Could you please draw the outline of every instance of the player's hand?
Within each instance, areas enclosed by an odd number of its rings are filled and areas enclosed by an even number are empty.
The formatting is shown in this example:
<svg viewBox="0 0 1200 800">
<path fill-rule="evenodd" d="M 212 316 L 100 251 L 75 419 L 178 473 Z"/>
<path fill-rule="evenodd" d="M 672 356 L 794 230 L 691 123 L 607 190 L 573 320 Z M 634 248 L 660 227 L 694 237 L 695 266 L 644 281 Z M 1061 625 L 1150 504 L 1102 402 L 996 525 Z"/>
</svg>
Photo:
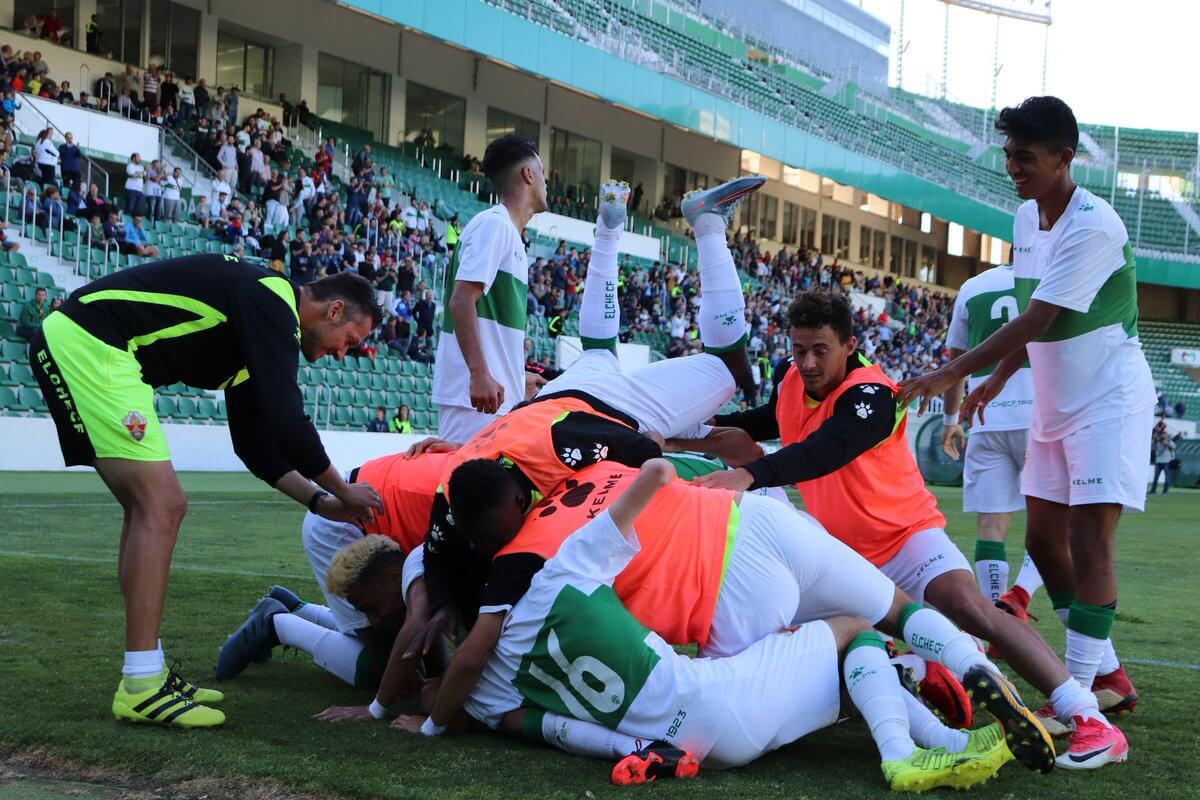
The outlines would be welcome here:
<svg viewBox="0 0 1200 800">
<path fill-rule="evenodd" d="M 332 706 L 313 716 L 317 720 L 333 722 L 358 722 L 375 720 L 370 713 L 369 706 Z"/>
<path fill-rule="evenodd" d="M 546 385 L 548 381 L 541 375 L 527 371 L 525 374 L 525 400 L 530 400 L 534 398 L 540 389 Z"/>
<path fill-rule="evenodd" d="M 1006 384 L 1006 380 L 999 379 L 998 374 L 993 373 L 968 394 L 960 407 L 959 422 L 970 424 L 974 415 L 978 415 L 979 424 L 985 424 L 984 414 L 985 409 L 994 398 L 998 396 Z"/>
<path fill-rule="evenodd" d="M 398 716 L 390 723 L 393 729 L 415 734 L 420 734 L 422 725 L 426 716 L 406 714 Z"/>
<path fill-rule="evenodd" d="M 723 489 L 737 491 L 746 491 L 750 489 L 754 481 L 752 474 L 743 467 L 731 470 L 719 471 L 694 478 L 692 484 L 706 488 Z"/>
<path fill-rule="evenodd" d="M 960 378 L 946 369 L 942 368 L 918 377 L 907 380 L 900 384 L 896 403 L 902 408 L 906 407 L 914 398 L 919 398 L 918 416 L 924 414 L 931 399 L 940 396 L 958 382 Z"/>
<path fill-rule="evenodd" d="M 356 522 L 357 518 L 355 513 L 346 506 L 343 502 L 333 495 L 325 495 L 318 500 L 314 508 L 314 513 L 323 518 L 338 522 Z"/>
<path fill-rule="evenodd" d="M 435 437 L 427 437 L 410 446 L 405 453 L 405 458 L 412 458 L 425 453 L 440 453 L 451 452 L 459 448 L 462 444 Z"/>
<path fill-rule="evenodd" d="M 452 634 L 458 627 L 458 616 L 455 610 L 449 606 L 445 606 L 434 613 L 422 630 L 413 639 L 404 653 L 404 658 L 425 657 L 439 636 Z"/>
<path fill-rule="evenodd" d="M 363 522 L 372 522 L 376 511 L 383 512 L 383 506 L 382 499 L 376 490 L 367 483 L 350 483 L 337 498 L 351 516 L 356 518 Z"/>
<path fill-rule="evenodd" d="M 485 369 L 478 372 L 471 372 L 469 383 L 469 392 L 472 406 L 476 410 L 483 413 L 491 414 L 496 412 L 504 402 L 504 387 L 494 380 L 490 373 Z"/>
<path fill-rule="evenodd" d="M 655 431 L 647 431 L 643 434 L 654 441 L 659 447 L 660 451 L 667 452 L 667 443 L 661 434 Z"/>
<path fill-rule="evenodd" d="M 958 460 L 960 456 L 960 452 L 965 444 L 965 438 L 962 426 L 957 421 L 944 423 L 942 432 L 941 445 L 942 451 L 951 459 Z"/>
</svg>

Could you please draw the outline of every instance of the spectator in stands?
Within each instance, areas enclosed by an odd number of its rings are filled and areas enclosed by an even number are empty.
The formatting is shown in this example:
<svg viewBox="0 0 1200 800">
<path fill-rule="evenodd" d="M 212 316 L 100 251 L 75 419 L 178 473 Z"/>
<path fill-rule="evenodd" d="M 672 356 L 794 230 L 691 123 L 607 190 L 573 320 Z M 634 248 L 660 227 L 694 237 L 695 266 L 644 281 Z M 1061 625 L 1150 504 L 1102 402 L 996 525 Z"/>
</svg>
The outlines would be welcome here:
<svg viewBox="0 0 1200 800">
<path fill-rule="evenodd" d="M 430 350 L 429 343 L 429 338 L 424 331 L 419 331 L 409 347 L 408 357 L 412 360 L 420 363 L 429 364 L 433 364 L 435 360 L 434 353 Z"/>
<path fill-rule="evenodd" d="M 640 210 L 640 207 L 644 194 L 643 184 L 639 181 L 633 190 L 630 202 L 630 206 L 635 212 Z"/>
<path fill-rule="evenodd" d="M 195 111 L 199 117 L 207 120 L 208 116 L 208 109 L 210 101 L 210 95 L 204 78 L 200 78 L 197 82 L 193 94 L 195 102 Z"/>
<path fill-rule="evenodd" d="M 100 192 L 97 184 L 93 183 L 89 187 L 86 199 L 88 210 L 87 216 L 91 216 L 94 213 L 98 214 L 102 219 L 107 218 L 111 206 L 109 202 Z"/>
<path fill-rule="evenodd" d="M 76 229 L 74 221 L 67 219 L 65 214 L 66 206 L 62 201 L 57 184 L 46 187 L 41 200 L 41 212 L 38 216 L 39 221 L 44 223 L 41 227 L 47 227 L 52 230 L 57 230 L 61 227 L 64 231 L 72 231 Z"/>
<path fill-rule="evenodd" d="M 238 178 L 238 155 L 237 148 L 234 142 L 229 140 L 223 132 L 218 137 L 218 148 L 216 156 L 216 160 L 225 173 L 225 178 L 231 186 L 236 185 Z M 229 193 L 233 197 L 232 188 Z"/>
<path fill-rule="evenodd" d="M 413 432 L 413 428 L 410 418 L 410 407 L 403 403 L 397 410 L 395 416 L 392 417 L 389 427 L 390 431 L 395 433 L 406 434 Z"/>
<path fill-rule="evenodd" d="M 196 109 L 196 88 L 193 84 L 192 75 L 186 75 L 182 84 L 178 86 L 178 110 L 177 127 L 185 127 Z"/>
<path fill-rule="evenodd" d="M 103 77 L 97 80 L 94 93 L 99 101 L 110 102 L 119 93 L 116 87 L 116 82 L 112 72 L 106 72 Z"/>
<path fill-rule="evenodd" d="M 171 222 L 178 222 L 181 193 L 182 173 L 180 167 L 175 167 L 169 176 L 164 174 L 162 181 L 162 194 L 161 198 L 162 208 L 162 218 Z"/>
<path fill-rule="evenodd" d="M 83 192 L 81 183 L 77 179 L 71 182 L 66 201 L 68 213 L 72 214 L 73 216 L 83 218 L 88 216 L 88 208 L 87 199 Z"/>
<path fill-rule="evenodd" d="M 179 86 L 174 80 L 172 73 L 166 72 L 160 81 L 158 103 L 164 110 L 168 108 L 178 108 L 178 102 Z"/>
<path fill-rule="evenodd" d="M 127 63 L 124 67 L 124 71 L 118 76 L 117 83 L 117 89 L 118 93 L 127 92 L 135 95 L 139 88 L 139 81 L 132 64 Z"/>
<path fill-rule="evenodd" d="M 436 310 L 433 291 L 425 290 L 422 297 L 413 308 L 413 317 L 419 334 L 424 334 L 428 340 L 433 338 L 433 327 Z"/>
<path fill-rule="evenodd" d="M 144 176 L 144 194 L 145 212 L 148 219 L 152 222 L 161 216 L 162 180 L 166 175 L 159 161 L 154 160 L 146 170 Z"/>
<path fill-rule="evenodd" d="M 135 254 L 140 257 L 156 258 L 158 254 L 158 247 L 149 244 L 142 226 L 142 217 L 140 213 L 134 213 L 131 219 L 125 223 L 123 241 L 121 247 L 123 253 Z"/>
<path fill-rule="evenodd" d="M 21 248 L 18 242 L 8 240 L 6 231 L 7 223 L 0 219 L 0 250 L 7 253 L 16 252 Z"/>
<path fill-rule="evenodd" d="M 119 246 L 122 242 L 124 237 L 124 228 L 119 219 L 119 211 L 115 208 L 111 208 L 108 213 L 102 226 L 102 234 L 100 238 L 105 244 L 112 243 Z"/>
<path fill-rule="evenodd" d="M 1176 418 L 1184 418 L 1186 411 L 1186 406 L 1182 400 L 1178 400 L 1174 405 L 1173 410 Z"/>
<path fill-rule="evenodd" d="M 314 281 L 317 277 L 317 266 L 313 255 L 311 242 L 304 241 L 300 251 L 292 255 L 290 279 L 295 286 L 303 285 Z"/>
<path fill-rule="evenodd" d="M 47 290 L 43 287 L 38 287 L 35 292 L 34 299 L 29 301 L 22 306 L 17 323 L 17 334 L 28 341 L 33 337 L 50 311 L 47 301 Z"/>
<path fill-rule="evenodd" d="M 76 99 L 71 89 L 69 81 L 63 81 L 58 85 L 56 98 L 60 103 L 72 105 L 76 105 Z"/>
<path fill-rule="evenodd" d="M 75 143 L 72 131 L 64 135 L 65 141 L 57 150 L 59 158 L 59 167 L 63 182 L 69 185 L 79 180 L 81 176 L 80 160 L 81 156 L 80 148 Z"/>
<path fill-rule="evenodd" d="M 239 94 L 238 86 L 234 85 L 231 88 L 229 93 L 226 98 L 226 116 L 230 125 L 236 125 L 238 120 Z"/>
<path fill-rule="evenodd" d="M 59 159 L 59 153 L 52 139 L 52 128 L 46 128 L 39 132 L 33 149 L 35 161 L 39 174 L 39 182 L 44 186 L 55 183 L 56 170 Z"/>
<path fill-rule="evenodd" d="M 144 188 L 145 167 L 141 164 L 140 153 L 133 153 L 126 167 L 125 196 L 125 213 L 132 215 L 141 213 Z"/>
<path fill-rule="evenodd" d="M 375 414 L 374 418 L 370 420 L 367 426 L 367 431 L 374 433 L 385 433 L 389 431 L 389 424 L 386 415 L 386 407 L 380 406 L 375 409 Z"/>
<path fill-rule="evenodd" d="M 1163 495 L 1169 491 L 1171 480 L 1171 462 L 1175 459 L 1176 447 L 1165 427 L 1156 427 L 1154 435 L 1154 473 L 1150 488 L 1150 494 L 1156 494 L 1159 476 L 1163 475 Z"/>
<path fill-rule="evenodd" d="M 218 86 L 216 90 L 215 94 L 210 94 L 208 111 L 208 118 L 219 127 L 224 127 L 228 117 L 226 107 L 226 96 L 224 87 Z"/>
<path fill-rule="evenodd" d="M 93 55 L 99 55 L 101 52 L 102 31 L 99 25 L 97 14 L 92 14 L 86 26 L 85 35 L 85 40 L 86 52 Z"/>
<path fill-rule="evenodd" d="M 152 108 L 159 104 L 159 77 L 157 65 L 152 65 L 150 69 L 146 70 L 143 74 L 142 85 L 142 102 L 147 108 Z"/>
<path fill-rule="evenodd" d="M 40 210 L 40 202 L 35 189 L 32 185 L 27 184 L 25 190 L 22 212 L 22 222 L 29 221 L 36 221 Z"/>
</svg>

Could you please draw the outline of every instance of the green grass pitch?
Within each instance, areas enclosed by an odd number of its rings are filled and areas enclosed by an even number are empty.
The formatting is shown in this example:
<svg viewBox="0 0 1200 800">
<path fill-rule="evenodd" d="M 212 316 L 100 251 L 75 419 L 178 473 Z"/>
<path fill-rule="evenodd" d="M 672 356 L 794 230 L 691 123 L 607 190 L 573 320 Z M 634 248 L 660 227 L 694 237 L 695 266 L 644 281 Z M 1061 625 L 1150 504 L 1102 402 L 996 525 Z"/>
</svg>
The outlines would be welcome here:
<svg viewBox="0 0 1200 800">
<path fill-rule="evenodd" d="M 124 778 L 133 789 L 162 788 L 157 797 L 252 797 L 311 796 L 405 798 L 595 798 L 625 796 L 847 800 L 888 795 L 869 734 L 857 721 L 819 732 L 746 768 L 724 773 L 708 772 L 695 781 L 620 791 L 608 785 L 606 765 L 480 734 L 433 741 L 392 731 L 385 724 L 333 725 L 310 719 L 325 706 L 370 700 L 314 667 L 306 656 L 289 654 L 252 668 L 225 688 L 228 723 L 216 731 L 188 732 L 117 724 L 107 710 L 120 669 L 122 614 L 114 568 L 120 511 L 92 474 L 0 474 L 0 574 L 4 593 L 0 621 L 0 799 L 119 796 L 106 787 L 55 789 L 14 779 L 22 765 L 42 764 L 41 779 L 63 763 L 74 781 L 87 769 L 90 782 Z M 1121 718 L 1132 747 L 1129 763 L 1097 772 L 1036 776 L 1010 763 L 996 780 L 964 796 L 1004 800 L 1190 798 L 1200 796 L 1200 740 L 1192 726 L 1200 687 L 1195 630 L 1200 614 L 1200 493 L 1182 491 L 1149 498 L 1148 513 L 1123 520 L 1118 541 L 1121 598 L 1114 639 L 1144 699 L 1136 715 Z M 245 475 L 184 475 L 192 503 L 176 551 L 163 631 L 168 657 L 180 660 L 184 674 L 201 681 L 209 677 L 218 646 L 267 587 L 278 580 L 312 598 L 317 591 L 298 541 L 302 510 Z M 936 489 L 952 535 L 969 556 L 973 549 L 974 521 L 962 513 L 959 490 Z M 1043 592 L 1033 603 L 1038 629 L 1060 650 L 1064 636 Z M 1015 573 L 1024 521 L 1017 515 L 1009 555 Z M 1043 699 L 1023 686 L 1031 705 Z"/>
</svg>

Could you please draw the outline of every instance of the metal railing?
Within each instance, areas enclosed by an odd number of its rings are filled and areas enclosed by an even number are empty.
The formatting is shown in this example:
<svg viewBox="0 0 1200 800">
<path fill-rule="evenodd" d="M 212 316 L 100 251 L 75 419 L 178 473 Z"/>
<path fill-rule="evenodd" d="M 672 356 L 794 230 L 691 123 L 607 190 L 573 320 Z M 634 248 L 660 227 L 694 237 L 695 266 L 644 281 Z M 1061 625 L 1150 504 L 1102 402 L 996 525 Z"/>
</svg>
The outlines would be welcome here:
<svg viewBox="0 0 1200 800">
<path fill-rule="evenodd" d="M 89 186 L 93 182 L 93 175 L 97 173 L 103 176 L 103 193 L 105 197 L 109 196 L 109 173 L 90 157 L 81 153 L 81 157 L 87 165 L 87 182 Z M 65 133 L 60 129 L 42 112 L 34 104 L 25 102 L 19 106 L 19 110 L 28 110 L 36 114 L 43 122 L 42 129 L 48 128 L 58 135 L 60 141 L 65 141 Z M 20 115 L 17 115 L 17 127 L 20 128 Z"/>
</svg>

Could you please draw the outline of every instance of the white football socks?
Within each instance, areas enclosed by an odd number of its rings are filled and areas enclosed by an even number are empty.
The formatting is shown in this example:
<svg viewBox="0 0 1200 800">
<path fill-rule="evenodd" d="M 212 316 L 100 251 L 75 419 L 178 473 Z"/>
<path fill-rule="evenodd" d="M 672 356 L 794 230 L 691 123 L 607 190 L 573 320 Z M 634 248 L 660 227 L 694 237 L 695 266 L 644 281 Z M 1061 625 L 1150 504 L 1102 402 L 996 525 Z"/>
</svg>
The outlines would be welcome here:
<svg viewBox="0 0 1200 800">
<path fill-rule="evenodd" d="M 746 334 L 745 303 L 740 280 L 725 236 L 726 228 L 724 219 L 715 213 L 705 213 L 698 217 L 694 226 L 700 275 L 701 304 L 698 314 L 698 323 L 702 343 L 706 349 L 720 351 L 730 349 L 739 343 Z"/>
<path fill-rule="evenodd" d="M 325 627 L 302 618 L 296 614 L 278 613 L 273 618 L 276 634 L 281 644 L 293 647 L 311 655 L 316 664 L 351 686 L 356 686 L 359 669 L 359 660 L 365 649 L 364 643 L 357 638 Z"/>
<path fill-rule="evenodd" d="M 302 603 L 293 613 L 303 619 L 328 629 L 337 630 L 338 626 L 335 618 L 331 610 L 326 606 L 313 603 Z"/>
<path fill-rule="evenodd" d="M 955 753 L 962 752 L 967 746 L 969 738 L 966 731 L 953 729 L 943 724 L 923 702 L 908 692 L 902 692 L 905 702 L 910 734 L 914 742 L 922 748 L 931 749 L 937 747 L 945 747 L 948 752 Z"/>
<path fill-rule="evenodd" d="M 607 228 L 599 216 L 596 222 L 596 233 L 580 307 L 579 330 L 584 349 L 604 349 L 615 350 L 619 331 L 620 319 L 617 288 L 618 276 L 618 246 L 623 228 Z"/>
<path fill-rule="evenodd" d="M 1007 561 L 1004 541 L 998 541 L 979 539 L 976 543 L 974 558 L 974 568 L 981 593 L 993 603 L 1008 589 L 1009 567 Z"/>
<path fill-rule="evenodd" d="M 1024 555 L 1021 566 L 1013 586 L 1019 586 L 1031 597 L 1043 584 L 1040 574 L 1029 555 L 1027 551 Z"/>
<path fill-rule="evenodd" d="M 162 674 L 165 670 L 165 662 L 160 643 L 156 649 L 144 651 L 125 651 L 122 672 L 126 690 L 132 693 L 138 693 L 153 688 L 158 688 Z"/>
<path fill-rule="evenodd" d="M 902 695 L 907 694 L 902 687 L 880 639 L 872 634 L 859 634 L 848 647 L 843 661 L 843 675 L 849 696 L 862 715 L 884 761 L 893 761 L 908 758 L 916 745 L 909 733 L 909 721 Z"/>
<path fill-rule="evenodd" d="M 1100 653 L 1098 666 L 1093 675 L 1107 675 L 1120 668 L 1120 662 L 1111 639 L 1107 638 L 1104 642 Z M 1054 609 L 1056 614 L 1062 624 L 1067 627 L 1070 607 Z M 1068 627 L 1067 636 L 1067 645 L 1068 655 L 1071 645 L 1072 633 Z M 1082 636 L 1076 632 L 1075 637 Z M 1092 683 L 1089 681 L 1088 689 Z"/>
<path fill-rule="evenodd" d="M 541 727 L 543 739 L 549 744 L 571 754 L 613 760 L 622 758 L 640 749 L 645 743 L 641 740 L 615 731 L 593 722 L 583 721 L 547 712 L 543 716 Z"/>
<path fill-rule="evenodd" d="M 958 629 L 946 618 L 934 609 L 921 607 L 911 610 L 914 606 L 909 606 L 901 613 L 902 631 L 903 637 L 914 653 L 927 660 L 937 661 L 947 668 L 960 682 L 965 673 L 976 666 L 984 666 L 996 674 L 1003 673 L 982 653 L 973 638 L 968 634 Z"/>
<path fill-rule="evenodd" d="M 1056 715 L 1060 721 L 1069 725 L 1072 719 L 1077 716 L 1087 719 L 1093 719 L 1106 722 L 1098 707 L 1098 703 L 1094 694 L 1079 683 L 1075 678 L 1071 676 L 1051 693 L 1050 699 Z"/>
<path fill-rule="evenodd" d="M 1106 646 L 1111 647 L 1107 639 L 1100 639 L 1092 637 L 1068 627 L 1066 632 L 1065 661 L 1068 670 L 1083 688 L 1089 690 L 1101 664 Z"/>
</svg>

